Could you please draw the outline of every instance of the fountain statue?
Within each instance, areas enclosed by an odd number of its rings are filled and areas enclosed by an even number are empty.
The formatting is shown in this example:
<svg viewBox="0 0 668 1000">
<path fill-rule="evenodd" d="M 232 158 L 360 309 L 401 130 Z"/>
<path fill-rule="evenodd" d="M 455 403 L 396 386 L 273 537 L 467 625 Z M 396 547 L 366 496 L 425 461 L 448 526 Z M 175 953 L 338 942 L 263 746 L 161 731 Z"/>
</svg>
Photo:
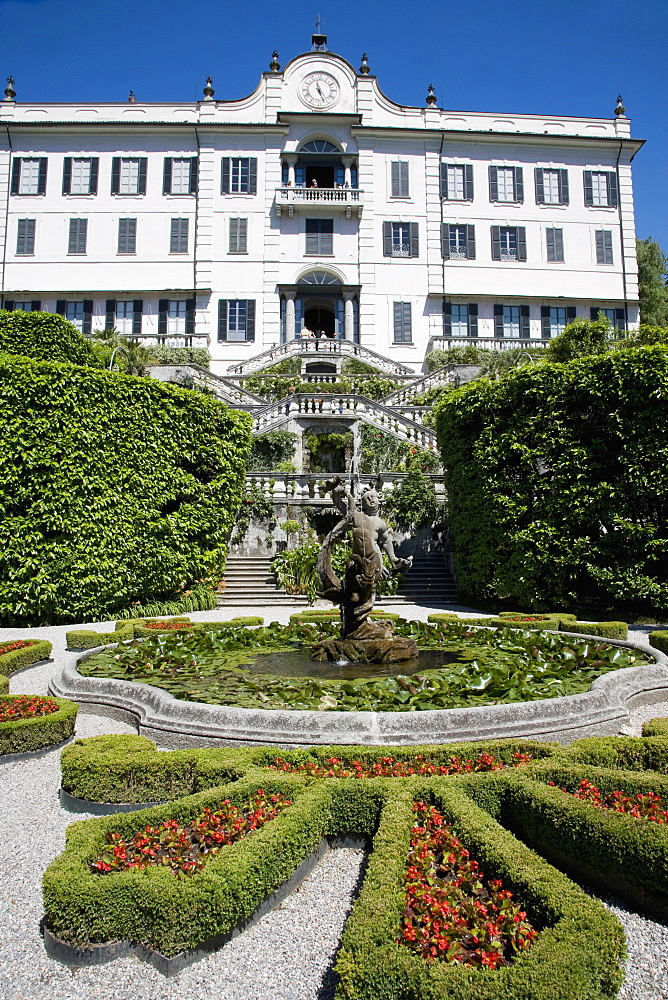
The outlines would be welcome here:
<svg viewBox="0 0 668 1000">
<path fill-rule="evenodd" d="M 322 589 L 321 596 L 341 606 L 341 640 L 322 640 L 313 647 L 312 658 L 320 660 L 365 660 L 371 662 L 392 662 L 417 658 L 418 650 L 414 640 L 395 637 L 389 624 L 370 620 L 375 601 L 377 584 L 382 580 L 411 568 L 413 558 L 403 559 L 396 556 L 387 523 L 379 516 L 381 496 L 373 487 L 362 493 L 359 505 L 341 477 L 335 477 L 325 483 L 335 506 L 343 516 L 324 540 L 318 556 L 317 570 Z M 352 532 L 352 549 L 343 581 L 334 572 L 331 561 L 333 549 L 336 543 L 348 537 Z M 383 552 L 388 556 L 391 568 L 383 567 Z"/>
</svg>

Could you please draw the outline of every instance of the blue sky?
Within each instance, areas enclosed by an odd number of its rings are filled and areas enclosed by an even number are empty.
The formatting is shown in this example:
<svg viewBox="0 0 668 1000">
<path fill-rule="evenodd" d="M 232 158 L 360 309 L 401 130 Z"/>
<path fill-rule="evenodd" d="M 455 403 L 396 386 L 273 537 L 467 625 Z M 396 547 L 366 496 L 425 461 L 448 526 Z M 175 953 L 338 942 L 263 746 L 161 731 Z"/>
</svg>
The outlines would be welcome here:
<svg viewBox="0 0 668 1000">
<path fill-rule="evenodd" d="M 200 97 L 206 75 L 212 75 L 218 98 L 235 100 L 253 91 L 275 48 L 283 63 L 309 48 L 316 15 L 321 14 L 331 49 L 357 66 L 364 51 L 384 93 L 397 103 L 422 106 L 429 82 L 435 84 L 439 105 L 448 109 L 611 117 L 617 94 L 622 93 L 634 136 L 648 140 L 634 161 L 637 235 L 655 237 L 668 253 L 668 99 L 665 50 L 668 37 L 668 0 L 525 0 L 401 3 L 396 0 L 367 0 L 363 5 L 343 0 L 325 6 L 322 0 L 231 2 L 227 0 L 205 0 L 185 5 L 175 0 L 0 0 L 0 79 L 13 74 L 19 101 L 124 101 L 132 88 L 140 100 L 192 100 Z"/>
</svg>

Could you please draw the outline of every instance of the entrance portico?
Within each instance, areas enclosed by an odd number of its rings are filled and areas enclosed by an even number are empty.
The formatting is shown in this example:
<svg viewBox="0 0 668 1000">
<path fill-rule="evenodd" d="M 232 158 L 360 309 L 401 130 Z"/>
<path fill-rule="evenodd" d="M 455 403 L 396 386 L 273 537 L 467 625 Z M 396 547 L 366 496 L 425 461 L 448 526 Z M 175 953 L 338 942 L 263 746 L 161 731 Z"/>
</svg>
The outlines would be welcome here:
<svg viewBox="0 0 668 1000">
<path fill-rule="evenodd" d="M 300 337 L 302 329 L 306 327 L 314 333 L 321 331 L 321 339 L 333 339 L 359 343 L 359 286 L 344 285 L 338 277 L 326 271 L 314 270 L 304 275 L 293 285 L 278 285 L 281 298 L 281 344 Z"/>
</svg>

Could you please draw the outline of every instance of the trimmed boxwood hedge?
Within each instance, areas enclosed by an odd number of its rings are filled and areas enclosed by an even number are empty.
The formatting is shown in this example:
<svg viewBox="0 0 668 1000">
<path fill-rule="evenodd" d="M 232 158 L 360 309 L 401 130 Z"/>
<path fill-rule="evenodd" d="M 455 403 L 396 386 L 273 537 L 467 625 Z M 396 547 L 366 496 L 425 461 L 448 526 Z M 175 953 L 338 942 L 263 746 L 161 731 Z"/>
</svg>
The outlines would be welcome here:
<svg viewBox="0 0 668 1000">
<path fill-rule="evenodd" d="M 31 640 L 31 645 L 0 654 L 0 694 L 9 693 L 9 676 L 25 667 L 49 658 L 52 650 L 52 644 L 45 640 Z M 16 640 L 6 640 L 11 642 Z"/>
<path fill-rule="evenodd" d="M 555 613 L 541 615 L 539 621 L 514 621 L 515 614 L 502 613 L 498 616 L 461 618 L 454 613 L 445 613 L 439 612 L 428 615 L 428 621 L 435 623 L 457 620 L 467 625 L 476 626 L 515 628 L 526 630 L 546 630 L 572 632 L 577 634 L 592 635 L 615 639 L 627 640 L 628 626 L 626 622 L 577 622 L 574 615 Z"/>
<path fill-rule="evenodd" d="M 643 737 L 668 737 L 668 718 L 655 718 L 644 723 L 642 727 L 642 733 Z"/>
<path fill-rule="evenodd" d="M 240 501 L 251 437 L 251 418 L 210 396 L 156 381 L 68 364 L 37 360 L 0 353 L 0 422 L 6 475 L 0 487 L 0 575 L 4 583 L 0 600 L 0 625 L 53 624 L 104 620 L 139 602 L 169 599 L 201 583 L 216 583 L 222 576 L 229 536 Z"/>
<path fill-rule="evenodd" d="M 649 633 L 648 638 L 649 643 L 656 649 L 664 653 L 668 654 L 668 629 L 664 630 L 659 630 Z"/>
<path fill-rule="evenodd" d="M 51 698 L 59 705 L 59 710 L 47 715 L 7 722 L 0 722 L 0 755 L 28 752 L 38 750 L 60 742 L 70 737 L 74 731 L 78 705 L 68 700 L 56 698 Z M 14 696 L 2 695 L 0 701 L 5 701 Z"/>
<path fill-rule="evenodd" d="M 227 931 L 252 912 L 314 849 L 323 837 L 351 833 L 375 838 L 361 894 L 346 925 L 336 968 L 341 977 L 338 994 L 350 1000 L 516 1000 L 599 1000 L 614 996 L 621 980 L 620 963 L 624 947 L 623 931 L 612 915 L 512 836 L 471 799 L 469 788 L 476 780 L 426 778 L 319 781 L 253 767 L 249 759 L 256 751 L 227 751 L 229 759 L 247 758 L 244 778 L 157 808 L 78 823 L 68 829 L 66 851 L 48 868 L 44 878 L 46 925 L 59 939 L 82 946 L 96 942 L 126 940 L 140 942 L 170 956 Z M 424 961 L 398 942 L 403 903 L 402 881 L 413 819 L 412 802 L 419 798 L 431 800 L 453 824 L 458 836 L 479 860 L 487 878 L 500 877 L 513 892 L 541 933 L 535 943 L 504 969 L 492 972 Z M 183 823 L 226 797 L 239 804 L 260 787 L 269 793 L 282 792 L 293 799 L 293 805 L 267 826 L 212 858 L 199 874 L 179 880 L 163 868 L 105 876 L 93 875 L 88 866 L 104 846 L 107 830 L 126 836 L 171 817 Z"/>
<path fill-rule="evenodd" d="M 168 633 L 175 631 L 168 628 L 162 629 L 146 628 L 147 623 L 154 624 L 163 622 L 168 623 L 192 624 L 192 632 L 213 631 L 223 631 L 228 628 L 259 626 L 264 625 L 264 618 L 257 616 L 238 616 L 228 621 L 214 622 L 193 622 L 187 617 L 174 617 L 166 619 L 152 618 L 144 618 L 116 621 L 114 632 L 98 632 L 91 630 L 74 630 L 66 632 L 66 647 L 71 650 L 83 650 L 117 642 L 122 642 L 136 638 Z"/>
<path fill-rule="evenodd" d="M 637 820 L 565 795 L 559 788 L 574 790 L 585 777 L 606 793 L 617 789 L 630 794 L 657 792 L 668 799 L 668 738 L 587 738 L 567 747 L 522 739 L 419 747 L 324 747 L 282 752 L 277 746 L 161 752 L 144 737 L 108 736 L 79 741 L 62 752 L 63 787 L 75 796 L 97 800 L 135 802 L 185 795 L 180 801 L 141 812 L 79 823 L 69 829 L 66 852 L 49 867 L 44 880 L 47 925 L 56 936 L 74 944 L 121 940 L 143 942 L 169 956 L 232 928 L 287 878 L 323 837 L 351 834 L 373 837 L 373 847 L 361 892 L 346 926 L 336 966 L 341 979 L 336 996 L 350 1000 L 571 1000 L 602 1000 L 616 996 L 621 980 L 620 961 L 624 949 L 622 929 L 610 912 L 530 849 L 533 845 L 560 866 L 611 891 L 626 887 L 641 905 L 668 910 L 668 827 Z M 425 799 L 441 810 L 489 878 L 502 878 L 540 933 L 534 944 L 503 969 L 492 971 L 425 961 L 399 943 L 404 875 L 415 799 Z M 128 835 L 171 816 L 182 822 L 225 797 L 238 804 L 257 788 L 289 795 L 295 804 L 265 828 L 221 853 L 193 878 L 178 880 L 163 870 L 100 877 L 87 867 L 102 847 L 107 829 Z M 483 750 L 510 764 L 515 751 L 530 753 L 534 761 L 519 768 L 454 776 L 362 779 L 322 779 L 267 769 L 278 756 L 293 763 L 361 760 L 370 763 L 391 755 L 396 761 L 471 759 Z"/>
</svg>

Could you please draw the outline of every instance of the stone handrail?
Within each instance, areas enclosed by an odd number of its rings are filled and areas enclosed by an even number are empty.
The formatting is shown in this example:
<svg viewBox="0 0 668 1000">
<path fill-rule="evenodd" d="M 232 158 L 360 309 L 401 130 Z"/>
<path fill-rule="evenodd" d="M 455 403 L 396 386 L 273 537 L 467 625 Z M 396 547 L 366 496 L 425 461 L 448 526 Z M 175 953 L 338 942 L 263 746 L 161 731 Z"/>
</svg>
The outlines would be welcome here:
<svg viewBox="0 0 668 1000">
<path fill-rule="evenodd" d="M 294 210 L 295 206 L 307 205 L 311 207 L 321 205 L 334 209 L 341 208 L 350 212 L 354 208 L 360 211 L 363 204 L 364 190 L 357 188 L 346 188 L 342 187 L 330 188 L 302 187 L 283 186 L 276 189 L 276 205 L 279 215 L 283 207 Z"/>
<path fill-rule="evenodd" d="M 331 393 L 291 394 L 254 412 L 254 434 L 260 434 L 275 429 L 295 418 L 310 417 L 356 421 L 361 420 L 403 441 L 415 444 L 429 451 L 437 451 L 437 442 L 435 432 L 381 404 L 359 395 Z"/>
<path fill-rule="evenodd" d="M 228 375 L 249 375 L 261 370 L 283 359 L 296 356 L 306 356 L 315 360 L 326 360 L 330 357 L 338 357 L 357 358 L 370 364 L 387 374 L 405 376 L 415 376 L 415 372 L 407 366 L 392 361 L 370 349 L 346 340 L 323 338 L 319 340 L 310 339 L 294 339 L 284 344 L 276 345 L 253 357 L 228 368 Z"/>
<path fill-rule="evenodd" d="M 401 387 L 382 399 L 382 404 L 389 406 L 394 406 L 414 399 L 416 395 L 422 394 L 432 388 L 454 382 L 454 376 L 449 367 L 443 367 L 408 384 Z"/>
<path fill-rule="evenodd" d="M 429 350 L 458 348 L 463 347 L 477 347 L 502 351 L 514 349 L 543 349 L 549 346 L 549 342 L 537 339 L 501 338 L 479 338 L 431 336 L 429 342 Z"/>
<path fill-rule="evenodd" d="M 258 487 L 264 498 L 278 502 L 284 501 L 292 503 L 307 502 L 331 505 L 331 499 L 325 495 L 327 489 L 325 482 L 332 477 L 330 473 L 285 473 L 272 471 L 268 472 L 248 472 L 246 479 Z M 380 477 L 384 494 L 387 495 L 406 479 L 406 473 L 381 473 Z M 433 484 L 438 502 L 445 502 L 446 496 L 443 475 L 427 475 Z M 360 485 L 364 486 L 377 484 L 379 476 L 374 474 L 359 474 L 356 478 Z M 348 474 L 342 474 L 345 479 Z"/>
<path fill-rule="evenodd" d="M 205 388 L 211 390 L 221 399 L 230 404 L 254 409 L 266 405 L 266 400 L 247 391 L 234 382 L 220 376 L 216 375 L 196 364 L 172 365 L 150 366 L 146 369 L 149 376 L 161 381 L 180 384 L 190 388 Z"/>
</svg>

